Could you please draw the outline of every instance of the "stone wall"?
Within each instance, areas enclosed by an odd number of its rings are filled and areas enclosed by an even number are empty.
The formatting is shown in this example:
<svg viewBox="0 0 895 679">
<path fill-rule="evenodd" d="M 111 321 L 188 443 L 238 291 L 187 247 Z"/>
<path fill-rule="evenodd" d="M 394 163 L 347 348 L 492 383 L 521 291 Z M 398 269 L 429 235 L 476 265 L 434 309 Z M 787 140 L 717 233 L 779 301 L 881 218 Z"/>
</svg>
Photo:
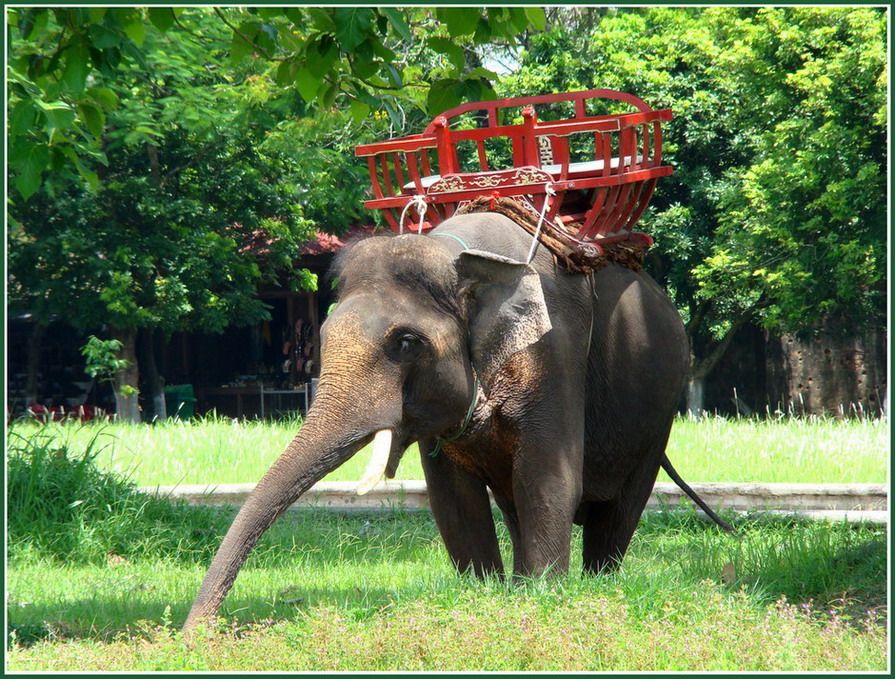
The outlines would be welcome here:
<svg viewBox="0 0 895 679">
<path fill-rule="evenodd" d="M 824 331 L 813 339 L 802 341 L 792 336 L 786 335 L 779 339 L 781 365 L 784 384 L 795 411 L 819 414 L 858 415 L 879 415 L 883 408 L 887 382 L 885 329 L 862 329 L 850 337 L 843 337 L 835 333 Z"/>
<path fill-rule="evenodd" d="M 887 379 L 886 328 L 871 328 L 842 332 L 823 331 L 812 339 L 802 340 L 790 335 L 776 336 L 750 324 L 739 331 L 727 353 L 709 377 L 705 386 L 705 406 L 708 411 L 728 416 L 743 415 L 791 414 L 864 415 L 878 416 L 883 410 Z"/>
</svg>

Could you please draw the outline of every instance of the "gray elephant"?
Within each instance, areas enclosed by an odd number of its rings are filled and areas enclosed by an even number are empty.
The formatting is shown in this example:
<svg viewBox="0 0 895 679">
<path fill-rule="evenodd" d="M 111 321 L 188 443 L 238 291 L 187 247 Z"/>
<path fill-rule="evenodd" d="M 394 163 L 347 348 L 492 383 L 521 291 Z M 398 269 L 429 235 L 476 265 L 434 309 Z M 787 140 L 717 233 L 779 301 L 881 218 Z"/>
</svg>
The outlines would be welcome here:
<svg viewBox="0 0 895 679">
<path fill-rule="evenodd" d="M 513 546 L 513 573 L 527 577 L 568 570 L 573 523 L 583 526 L 583 568 L 594 573 L 615 567 L 624 555 L 661 465 L 693 496 L 668 463 L 664 451 L 688 370 L 688 347 L 679 313 L 648 274 L 611 264 L 590 275 L 567 273 L 542 246 L 530 265 L 525 264 L 532 237 L 502 214 L 483 213 L 454 216 L 426 235 L 375 236 L 359 242 L 337 259 L 339 305 L 322 327 L 322 370 L 317 396 L 300 431 L 255 488 L 236 517 L 211 564 L 186 623 L 187 628 L 216 613 L 250 551 L 267 528 L 312 485 L 373 440 L 375 452 L 358 492 L 364 492 L 382 476 L 393 477 L 406 447 L 418 441 L 433 514 L 455 568 L 481 575 L 504 572 L 487 489 L 504 515 Z"/>
</svg>

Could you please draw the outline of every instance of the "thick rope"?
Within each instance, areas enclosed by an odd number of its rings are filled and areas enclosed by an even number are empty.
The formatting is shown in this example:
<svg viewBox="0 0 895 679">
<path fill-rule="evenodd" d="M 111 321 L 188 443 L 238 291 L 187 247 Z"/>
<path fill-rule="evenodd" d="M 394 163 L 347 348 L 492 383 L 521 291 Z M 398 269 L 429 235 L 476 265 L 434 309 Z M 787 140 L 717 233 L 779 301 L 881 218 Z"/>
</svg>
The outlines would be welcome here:
<svg viewBox="0 0 895 679">
<path fill-rule="evenodd" d="M 643 247 L 624 243 L 614 243 L 600 246 L 604 254 L 599 254 L 595 248 L 584 248 L 567 236 L 562 228 L 554 227 L 545 220 L 546 227 L 537 237 L 553 254 L 558 264 L 572 273 L 588 273 L 602 268 L 613 262 L 635 271 L 641 271 L 645 251 Z M 536 234 L 539 218 L 538 212 L 520 202 L 511 198 L 482 196 L 471 201 L 457 210 L 454 215 L 485 212 L 494 212 L 508 217 L 530 234 Z"/>
</svg>

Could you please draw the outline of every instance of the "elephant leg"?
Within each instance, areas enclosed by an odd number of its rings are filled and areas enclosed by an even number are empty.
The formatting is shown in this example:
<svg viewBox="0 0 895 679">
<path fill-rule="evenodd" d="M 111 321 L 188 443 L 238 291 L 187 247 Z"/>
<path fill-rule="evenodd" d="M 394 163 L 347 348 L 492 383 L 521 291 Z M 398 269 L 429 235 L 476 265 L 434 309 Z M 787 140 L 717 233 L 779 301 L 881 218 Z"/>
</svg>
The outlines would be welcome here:
<svg viewBox="0 0 895 679">
<path fill-rule="evenodd" d="M 609 501 L 589 503 L 583 513 L 583 568 L 586 572 L 595 573 L 607 572 L 617 569 L 628 547 L 641 515 L 653 488 L 659 467 L 658 462 L 644 469 L 638 470 L 627 479 L 617 498 Z"/>
<path fill-rule="evenodd" d="M 503 566 L 490 503 L 485 482 L 454 464 L 442 450 L 434 458 L 429 454 L 434 448 L 431 442 L 419 441 L 419 448 L 432 512 L 451 559 L 459 573 L 470 571 L 480 578 L 488 574 L 503 574 Z"/>
<path fill-rule="evenodd" d="M 533 446 L 522 452 L 514 464 L 514 502 L 519 519 L 521 559 L 513 559 L 517 565 L 516 576 L 535 577 L 545 574 L 556 575 L 568 572 L 572 524 L 581 497 L 582 479 L 580 450 L 570 452 L 545 441 L 538 452 Z M 543 454 L 552 449 L 553 454 Z"/>
<path fill-rule="evenodd" d="M 515 508 L 510 501 L 496 493 L 494 495 L 495 502 L 501 511 L 510 537 L 513 550 L 513 573 L 517 574 L 521 572 L 522 568 L 522 556 L 521 535 L 518 515 Z"/>
</svg>

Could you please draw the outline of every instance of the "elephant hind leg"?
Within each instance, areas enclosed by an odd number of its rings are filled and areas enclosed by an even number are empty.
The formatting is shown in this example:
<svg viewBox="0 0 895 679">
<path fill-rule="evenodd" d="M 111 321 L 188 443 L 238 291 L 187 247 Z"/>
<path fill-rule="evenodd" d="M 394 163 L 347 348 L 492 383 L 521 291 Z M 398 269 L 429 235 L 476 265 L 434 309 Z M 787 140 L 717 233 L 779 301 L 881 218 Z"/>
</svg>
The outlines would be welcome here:
<svg viewBox="0 0 895 679">
<path fill-rule="evenodd" d="M 582 519 L 583 541 L 583 568 L 585 572 L 596 573 L 613 571 L 618 568 L 626 552 L 643 510 L 652 490 L 659 468 L 657 463 L 648 473 L 642 470 L 627 480 L 617 498 L 609 501 L 588 503 L 582 507 L 579 515 Z"/>
</svg>

